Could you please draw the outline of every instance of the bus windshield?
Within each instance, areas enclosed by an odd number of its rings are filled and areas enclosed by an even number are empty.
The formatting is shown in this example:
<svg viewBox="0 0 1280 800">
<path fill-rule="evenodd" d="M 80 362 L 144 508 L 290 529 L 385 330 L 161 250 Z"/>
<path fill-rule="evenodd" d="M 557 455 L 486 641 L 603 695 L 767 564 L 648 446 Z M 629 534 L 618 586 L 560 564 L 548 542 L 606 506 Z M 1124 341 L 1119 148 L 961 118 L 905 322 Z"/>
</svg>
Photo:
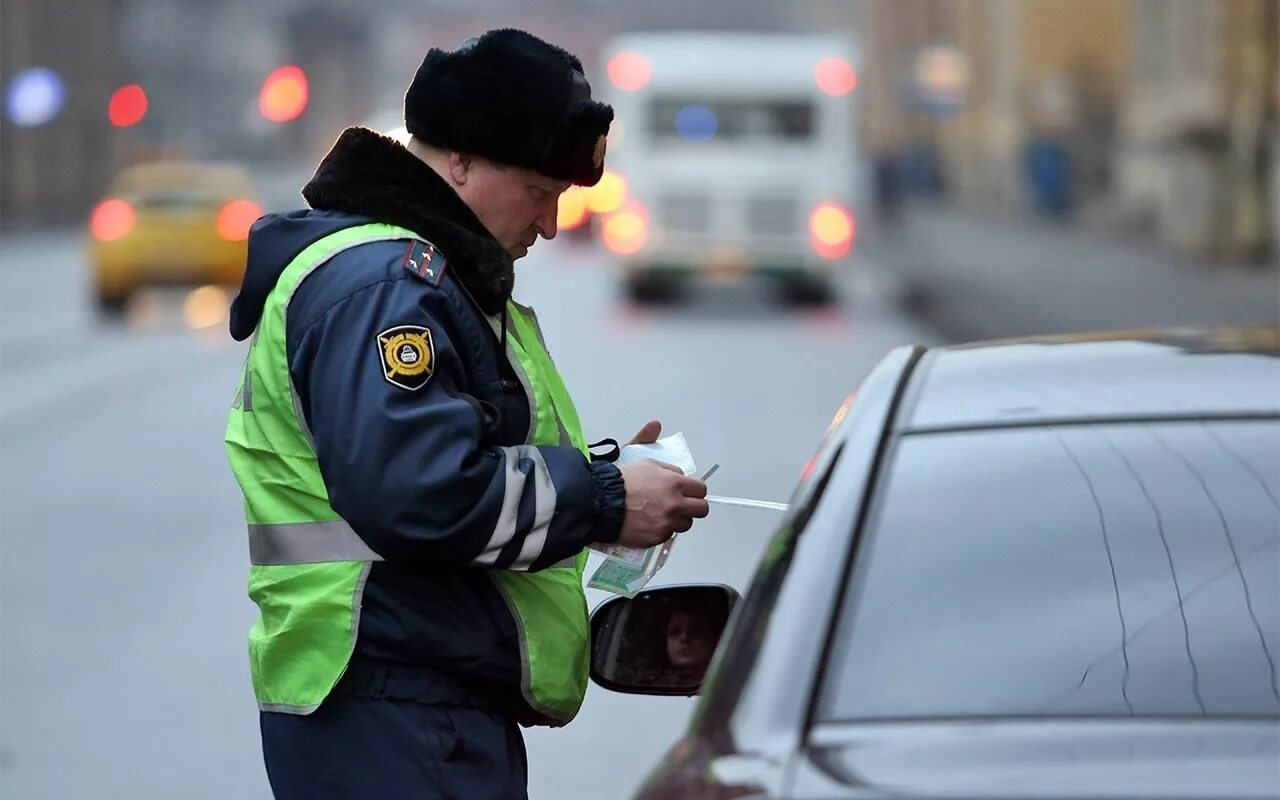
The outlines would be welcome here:
<svg viewBox="0 0 1280 800">
<path fill-rule="evenodd" d="M 667 143 L 688 143 L 711 142 L 750 144 L 801 143 L 813 138 L 815 131 L 815 110 L 813 102 L 806 98 L 719 98 L 688 96 L 667 96 L 655 98 L 651 103 L 650 130 L 655 140 Z"/>
</svg>

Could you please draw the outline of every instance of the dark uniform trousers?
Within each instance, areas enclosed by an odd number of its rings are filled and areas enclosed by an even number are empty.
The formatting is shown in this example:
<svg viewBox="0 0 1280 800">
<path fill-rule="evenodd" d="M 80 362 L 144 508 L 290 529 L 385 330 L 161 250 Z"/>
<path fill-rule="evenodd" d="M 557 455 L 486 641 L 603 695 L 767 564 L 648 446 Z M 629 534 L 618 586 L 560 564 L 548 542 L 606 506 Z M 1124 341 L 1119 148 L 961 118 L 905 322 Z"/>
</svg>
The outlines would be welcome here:
<svg viewBox="0 0 1280 800">
<path fill-rule="evenodd" d="M 388 690 L 382 678 L 371 680 L 367 670 L 351 670 L 316 711 L 307 716 L 262 711 L 260 716 L 265 765 L 276 800 L 527 800 L 527 759 L 522 736 L 517 722 L 482 708 L 438 702 L 431 692 L 417 693 L 433 701 L 407 696 L 413 692 Z"/>
</svg>

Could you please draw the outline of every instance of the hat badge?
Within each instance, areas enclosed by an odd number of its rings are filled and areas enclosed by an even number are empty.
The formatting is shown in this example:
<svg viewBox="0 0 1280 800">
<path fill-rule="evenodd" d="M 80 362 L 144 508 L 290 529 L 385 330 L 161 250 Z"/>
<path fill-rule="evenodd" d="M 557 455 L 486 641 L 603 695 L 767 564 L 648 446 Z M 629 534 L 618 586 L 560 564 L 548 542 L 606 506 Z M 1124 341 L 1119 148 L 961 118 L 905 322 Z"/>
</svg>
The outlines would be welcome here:
<svg viewBox="0 0 1280 800">
<path fill-rule="evenodd" d="M 607 139 L 606 135 L 602 134 L 597 139 L 594 150 L 593 157 L 593 164 L 594 168 L 599 169 L 603 166 L 605 156 Z"/>
</svg>

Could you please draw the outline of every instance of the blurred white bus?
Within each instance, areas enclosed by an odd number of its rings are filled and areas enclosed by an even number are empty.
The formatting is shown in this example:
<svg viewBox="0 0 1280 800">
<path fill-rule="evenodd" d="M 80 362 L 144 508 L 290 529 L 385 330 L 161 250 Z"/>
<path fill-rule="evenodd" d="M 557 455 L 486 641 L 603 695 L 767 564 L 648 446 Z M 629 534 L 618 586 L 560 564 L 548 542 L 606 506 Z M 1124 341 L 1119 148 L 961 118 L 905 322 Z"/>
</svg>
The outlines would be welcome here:
<svg viewBox="0 0 1280 800">
<path fill-rule="evenodd" d="M 861 197 L 854 96 L 857 79 L 854 43 L 842 37 L 814 35 L 675 32 L 625 35 L 609 41 L 603 54 L 610 85 L 602 93 L 617 111 L 608 144 L 608 187 L 621 204 L 591 220 L 603 243 L 618 256 L 629 293 L 638 300 L 665 298 L 682 280 L 702 276 L 727 280 L 753 274 L 777 281 L 794 299 L 817 302 L 830 298 L 837 270 L 845 268 L 857 234 L 855 216 Z"/>
</svg>

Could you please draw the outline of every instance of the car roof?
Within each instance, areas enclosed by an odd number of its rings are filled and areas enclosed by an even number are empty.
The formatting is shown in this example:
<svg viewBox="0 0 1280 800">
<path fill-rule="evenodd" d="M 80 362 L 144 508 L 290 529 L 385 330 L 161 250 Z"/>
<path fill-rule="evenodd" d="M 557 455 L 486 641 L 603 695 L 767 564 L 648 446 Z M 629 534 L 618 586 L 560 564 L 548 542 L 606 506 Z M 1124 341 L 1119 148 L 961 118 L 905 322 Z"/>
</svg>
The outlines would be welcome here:
<svg viewBox="0 0 1280 800">
<path fill-rule="evenodd" d="M 925 352 L 915 372 L 895 427 L 902 433 L 1074 422 L 1221 417 L 1259 417 L 1280 415 L 1280 325 L 1170 329 L 1017 339 L 938 348 Z"/>
<path fill-rule="evenodd" d="M 246 194 L 250 191 L 251 181 L 245 168 L 237 164 L 222 162 L 182 161 L 151 161 L 123 169 L 117 176 L 113 184 L 114 192 L 132 194 L 158 190 L 186 190 L 223 193 L 229 195 Z"/>
</svg>

